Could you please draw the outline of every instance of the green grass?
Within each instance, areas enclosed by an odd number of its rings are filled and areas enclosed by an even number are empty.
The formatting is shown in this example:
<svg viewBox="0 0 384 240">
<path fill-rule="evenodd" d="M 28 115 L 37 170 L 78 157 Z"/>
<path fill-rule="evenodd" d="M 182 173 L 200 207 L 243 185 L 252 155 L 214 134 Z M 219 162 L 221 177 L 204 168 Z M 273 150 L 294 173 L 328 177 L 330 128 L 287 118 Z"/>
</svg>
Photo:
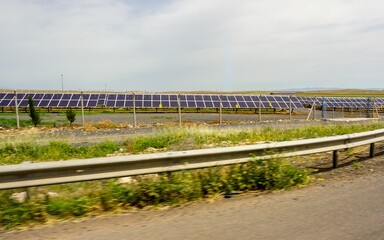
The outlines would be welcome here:
<svg viewBox="0 0 384 240">
<path fill-rule="evenodd" d="M 16 119 L 0 118 L 0 127 L 5 128 L 15 128 L 17 127 L 17 123 Z M 24 127 L 33 126 L 33 124 L 32 120 L 21 120 L 19 121 L 20 127 Z M 41 126 L 45 126 L 54 127 L 58 124 L 56 122 L 50 121 L 43 121 L 38 125 Z"/>
<path fill-rule="evenodd" d="M 77 158 L 86 158 L 103 157 L 109 154 L 113 153 L 119 149 L 118 144 L 113 142 L 105 142 L 90 146 L 74 146 L 68 143 L 55 141 L 50 143 L 47 145 L 41 146 L 35 143 L 6 144 L 5 146 L 0 148 L 0 165 L 9 164 L 16 164 L 20 163 L 24 161 L 31 161 L 35 162 L 46 161 L 63 160 Z"/>
</svg>

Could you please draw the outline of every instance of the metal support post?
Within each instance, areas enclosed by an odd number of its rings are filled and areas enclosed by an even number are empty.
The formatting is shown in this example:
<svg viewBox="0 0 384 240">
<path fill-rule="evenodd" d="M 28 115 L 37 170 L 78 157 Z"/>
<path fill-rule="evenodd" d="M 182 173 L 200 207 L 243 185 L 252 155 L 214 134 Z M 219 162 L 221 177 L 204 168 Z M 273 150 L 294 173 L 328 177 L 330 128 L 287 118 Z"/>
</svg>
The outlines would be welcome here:
<svg viewBox="0 0 384 240">
<path fill-rule="evenodd" d="M 338 151 L 336 150 L 334 151 L 333 152 L 333 168 L 337 168 L 338 166 Z"/>
<path fill-rule="evenodd" d="M 179 127 L 183 126 L 182 125 L 181 112 L 181 104 L 180 99 L 180 95 L 179 93 L 177 97 L 178 105 L 178 111 L 179 123 Z"/>
<path fill-rule="evenodd" d="M 136 96 L 134 92 L 133 94 L 133 110 L 134 122 L 134 126 L 136 129 L 137 125 L 136 110 L 136 104 L 135 99 L 136 101 Z"/>
<path fill-rule="evenodd" d="M 83 90 L 81 93 L 81 107 L 82 121 L 82 125 L 84 128 L 85 123 L 84 110 L 84 101 Z"/>
<path fill-rule="evenodd" d="M 222 97 L 220 94 L 219 99 L 219 123 L 221 126 L 222 122 L 222 98 L 220 97 Z"/>
<path fill-rule="evenodd" d="M 374 157 L 375 143 L 371 143 L 370 146 L 370 152 L 369 157 L 372 158 Z"/>
<path fill-rule="evenodd" d="M 292 120 L 292 107 L 291 94 L 289 97 L 289 120 Z"/>
<path fill-rule="evenodd" d="M 262 120 L 261 116 L 262 118 L 261 111 L 261 95 L 259 95 L 258 102 L 258 107 L 259 121 L 260 123 Z"/>
<path fill-rule="evenodd" d="M 14 91 L 14 97 L 15 105 L 16 117 L 17 127 L 19 130 L 20 126 L 19 115 L 18 109 L 18 106 L 17 93 L 15 89 Z"/>
</svg>

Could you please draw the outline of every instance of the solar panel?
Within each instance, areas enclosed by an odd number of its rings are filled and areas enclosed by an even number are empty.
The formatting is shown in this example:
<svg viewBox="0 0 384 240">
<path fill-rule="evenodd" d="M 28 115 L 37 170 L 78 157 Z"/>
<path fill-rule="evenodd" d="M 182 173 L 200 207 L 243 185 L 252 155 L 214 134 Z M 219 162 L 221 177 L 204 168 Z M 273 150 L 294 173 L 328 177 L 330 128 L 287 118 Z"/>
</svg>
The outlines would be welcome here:
<svg viewBox="0 0 384 240">
<path fill-rule="evenodd" d="M 43 98 L 43 99 L 47 100 L 51 100 L 54 94 L 45 94 Z"/>
<path fill-rule="evenodd" d="M 18 106 L 21 107 L 26 107 L 30 104 L 29 103 L 27 99 L 22 99 L 24 100 L 18 101 Z"/>
<path fill-rule="evenodd" d="M 3 99 L 2 103 L 1 101 L 2 106 L 7 107 L 11 104 L 9 103 L 13 100 L 7 99 Z"/>
<path fill-rule="evenodd" d="M 110 107 L 115 107 L 116 105 L 116 101 L 117 95 L 115 94 L 109 94 L 106 98 L 105 102 L 105 106 Z"/>
<path fill-rule="evenodd" d="M 59 105 L 60 100 L 54 99 L 52 100 L 51 100 L 48 106 L 50 107 L 54 107 L 53 108 L 60 106 Z"/>
</svg>

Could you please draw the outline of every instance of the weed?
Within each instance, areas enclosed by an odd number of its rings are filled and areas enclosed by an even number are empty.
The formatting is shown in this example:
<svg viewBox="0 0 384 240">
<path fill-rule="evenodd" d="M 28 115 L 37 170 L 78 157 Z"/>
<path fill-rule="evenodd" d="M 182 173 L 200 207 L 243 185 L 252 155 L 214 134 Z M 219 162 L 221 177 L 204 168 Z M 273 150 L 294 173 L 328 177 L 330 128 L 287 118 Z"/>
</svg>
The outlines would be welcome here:
<svg viewBox="0 0 384 240">
<path fill-rule="evenodd" d="M 362 167 L 363 166 L 360 162 L 356 161 L 354 161 L 353 160 L 352 165 L 355 169 L 358 169 Z"/>
</svg>

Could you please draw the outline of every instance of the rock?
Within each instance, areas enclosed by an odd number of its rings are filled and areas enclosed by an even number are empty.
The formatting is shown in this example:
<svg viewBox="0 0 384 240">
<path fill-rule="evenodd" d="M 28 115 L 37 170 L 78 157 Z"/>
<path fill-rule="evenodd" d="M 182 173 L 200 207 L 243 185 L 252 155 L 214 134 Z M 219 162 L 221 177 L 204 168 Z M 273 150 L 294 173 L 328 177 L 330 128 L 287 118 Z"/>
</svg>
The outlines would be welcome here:
<svg viewBox="0 0 384 240">
<path fill-rule="evenodd" d="M 13 202 L 18 203 L 23 203 L 27 201 L 28 197 L 28 194 L 25 190 L 24 192 L 17 193 L 13 193 L 10 198 Z"/>
<path fill-rule="evenodd" d="M 120 177 L 116 183 L 117 185 L 126 184 L 130 184 L 136 182 L 136 180 L 131 177 L 122 177 L 121 179 Z"/>
<path fill-rule="evenodd" d="M 54 198 L 59 196 L 59 194 L 55 192 L 47 192 L 46 194 L 46 198 Z"/>
</svg>

